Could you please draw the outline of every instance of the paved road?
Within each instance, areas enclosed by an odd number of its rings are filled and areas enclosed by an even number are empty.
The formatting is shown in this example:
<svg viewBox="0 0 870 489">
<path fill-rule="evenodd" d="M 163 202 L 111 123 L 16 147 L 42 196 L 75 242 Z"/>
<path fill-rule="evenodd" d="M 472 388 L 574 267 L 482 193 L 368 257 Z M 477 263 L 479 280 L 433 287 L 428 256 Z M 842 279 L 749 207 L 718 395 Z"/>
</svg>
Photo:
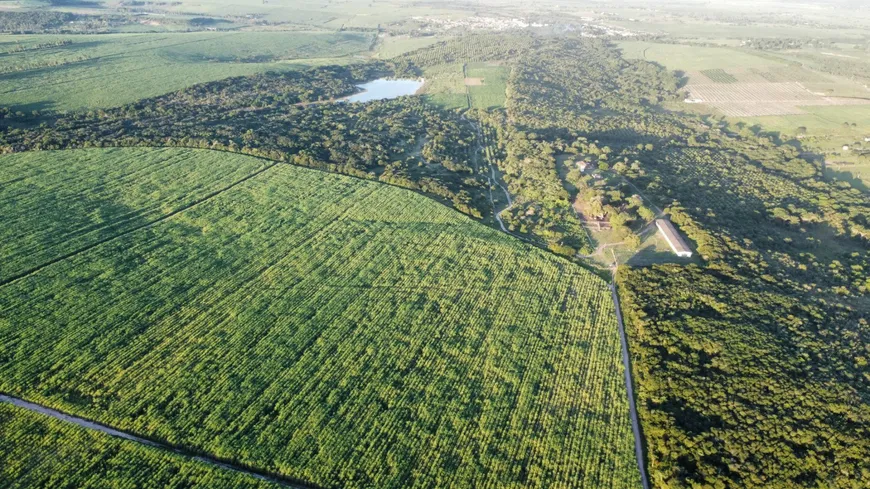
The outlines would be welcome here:
<svg viewBox="0 0 870 489">
<path fill-rule="evenodd" d="M 246 474 L 259 479 L 294 489 L 308 489 L 311 487 L 293 483 L 222 462 L 212 458 L 196 455 L 114 429 L 110 427 L 39 405 L 22 399 L 0 394 L 0 402 L 7 403 L 34 412 L 40 413 L 65 422 L 127 440 L 189 457 L 198 461 L 225 469 Z"/>
<path fill-rule="evenodd" d="M 618 327 L 622 348 L 622 353 L 625 370 L 625 377 L 632 427 L 634 435 L 636 456 L 641 478 L 643 489 L 649 489 L 649 483 L 645 468 L 645 464 L 643 456 L 643 449 L 639 421 L 637 415 L 633 390 L 633 384 L 631 375 L 630 362 L 624 325 L 615 284 L 609 284 L 610 287 L 618 321 Z"/>
</svg>

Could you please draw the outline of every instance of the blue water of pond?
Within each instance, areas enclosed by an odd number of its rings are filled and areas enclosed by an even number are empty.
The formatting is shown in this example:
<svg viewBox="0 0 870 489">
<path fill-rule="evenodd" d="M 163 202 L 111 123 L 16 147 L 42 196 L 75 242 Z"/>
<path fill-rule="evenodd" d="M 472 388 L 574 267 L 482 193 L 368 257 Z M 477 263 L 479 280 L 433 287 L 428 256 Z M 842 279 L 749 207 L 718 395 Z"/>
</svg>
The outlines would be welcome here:
<svg viewBox="0 0 870 489">
<path fill-rule="evenodd" d="M 423 85 L 423 80 L 401 79 L 378 79 L 358 86 L 363 91 L 340 100 L 344 102 L 366 102 L 376 100 L 393 99 L 401 96 L 414 95 Z"/>
</svg>

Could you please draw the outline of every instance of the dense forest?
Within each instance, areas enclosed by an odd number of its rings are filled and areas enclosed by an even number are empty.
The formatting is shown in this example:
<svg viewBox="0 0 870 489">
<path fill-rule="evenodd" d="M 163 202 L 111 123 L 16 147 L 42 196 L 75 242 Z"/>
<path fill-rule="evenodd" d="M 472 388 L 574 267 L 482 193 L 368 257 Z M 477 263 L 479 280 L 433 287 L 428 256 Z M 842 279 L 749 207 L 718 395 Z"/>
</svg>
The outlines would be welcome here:
<svg viewBox="0 0 870 489">
<path fill-rule="evenodd" d="M 4 151 L 114 145 L 174 145 L 235 151 L 412 188 L 439 199 L 468 214 L 483 218 L 492 212 L 491 191 L 501 178 L 516 201 L 501 214 L 508 228 L 570 257 L 589 250 L 572 205 L 609 222 L 633 242 L 636 225 L 654 218 L 653 211 L 634 195 L 635 187 L 661 205 L 702 257 L 698 265 L 621 268 L 616 278 L 625 311 L 642 424 L 653 484 L 671 487 L 861 487 L 870 483 L 867 461 L 870 457 L 870 279 L 870 196 L 844 182 L 828 182 L 797 141 L 784 142 L 711 119 L 663 111 L 659 103 L 681 97 L 677 78 L 656 64 L 622 59 L 605 41 L 504 36 L 474 36 L 475 42 L 445 41 L 398 58 L 398 62 L 319 68 L 298 74 L 268 74 L 200 85 L 172 94 L 110 110 L 59 116 L 38 128 L 5 128 L 0 137 Z M 362 105 L 329 102 L 354 91 L 354 83 L 386 74 L 408 74 L 430 63 L 501 60 L 511 67 L 506 110 L 451 112 L 410 97 Z M 560 173 L 560 160 L 589 162 L 613 177 L 595 182 L 581 171 Z M 485 157 L 477 157 L 478 145 L 485 147 Z"/>
</svg>

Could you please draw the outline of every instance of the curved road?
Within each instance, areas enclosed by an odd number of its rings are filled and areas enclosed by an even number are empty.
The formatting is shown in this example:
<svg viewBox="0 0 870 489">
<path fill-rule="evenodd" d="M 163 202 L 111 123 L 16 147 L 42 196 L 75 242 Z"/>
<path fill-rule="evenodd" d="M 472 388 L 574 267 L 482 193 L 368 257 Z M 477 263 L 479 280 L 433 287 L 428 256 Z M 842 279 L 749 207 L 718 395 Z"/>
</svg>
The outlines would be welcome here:
<svg viewBox="0 0 870 489">
<path fill-rule="evenodd" d="M 617 293 L 615 285 L 612 282 L 609 286 L 611 291 L 617 317 L 622 350 L 623 361 L 625 370 L 625 377 L 632 427 L 634 435 L 636 457 L 640 474 L 643 489 L 649 489 L 649 483 L 645 468 L 645 464 L 643 456 L 643 449 L 639 421 L 637 415 L 633 390 L 633 384 L 631 375 L 630 362 L 624 326 Z"/>
</svg>

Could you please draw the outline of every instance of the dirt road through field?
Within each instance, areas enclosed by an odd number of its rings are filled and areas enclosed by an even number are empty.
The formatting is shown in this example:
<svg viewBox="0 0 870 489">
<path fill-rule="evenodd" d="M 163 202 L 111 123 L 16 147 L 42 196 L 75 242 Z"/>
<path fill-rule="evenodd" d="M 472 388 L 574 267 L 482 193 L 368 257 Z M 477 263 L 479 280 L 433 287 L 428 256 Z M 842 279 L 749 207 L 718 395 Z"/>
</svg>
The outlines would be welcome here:
<svg viewBox="0 0 870 489">
<path fill-rule="evenodd" d="M 611 283 L 609 286 L 611 291 L 616 313 L 618 323 L 618 327 L 621 343 L 623 360 L 625 371 L 625 379 L 629 405 L 631 421 L 634 436 L 636 456 L 643 489 L 649 489 L 649 483 L 645 468 L 642 440 L 633 391 L 633 380 L 631 375 L 630 362 L 624 325 L 615 284 Z"/>
<path fill-rule="evenodd" d="M 107 426 L 74 416 L 18 398 L 6 395 L 0 393 L 0 402 L 7 403 L 27 410 L 45 415 L 64 422 L 69 423 L 88 429 L 101 432 L 108 435 L 189 457 L 197 461 L 229 470 L 246 474 L 261 480 L 270 482 L 294 489 L 312 489 L 313 486 L 292 483 L 273 477 L 255 472 L 208 457 L 193 454 L 127 433 Z"/>
</svg>

